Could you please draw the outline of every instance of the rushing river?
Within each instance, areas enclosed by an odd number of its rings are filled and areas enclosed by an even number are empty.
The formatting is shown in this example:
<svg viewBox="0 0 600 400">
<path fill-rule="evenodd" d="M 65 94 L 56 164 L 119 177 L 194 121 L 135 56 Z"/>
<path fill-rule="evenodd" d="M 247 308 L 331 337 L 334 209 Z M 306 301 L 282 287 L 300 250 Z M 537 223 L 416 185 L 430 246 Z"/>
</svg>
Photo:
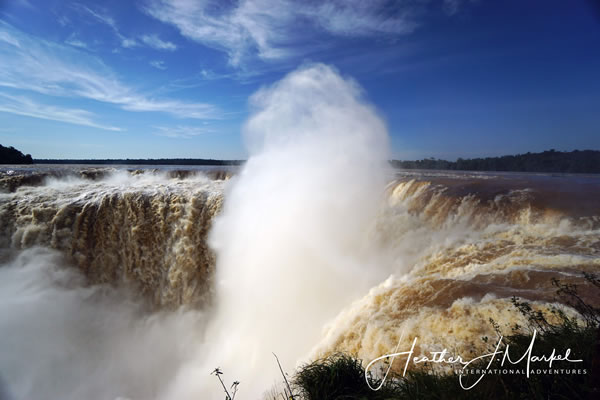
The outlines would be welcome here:
<svg viewBox="0 0 600 400">
<path fill-rule="evenodd" d="M 208 237 L 212 224 L 222 210 L 228 186 L 236 180 L 237 171 L 173 168 L 35 166 L 28 168 L 3 167 L 0 173 L 4 191 L 0 196 L 1 246 L 0 291 L 1 375 L 7 392 L 18 398 L 157 398 L 175 381 L 182 379 L 180 374 L 206 345 L 208 325 L 217 318 L 216 259 Z M 304 358 L 345 350 L 368 360 L 393 351 L 403 332 L 405 345 L 419 336 L 419 351 L 476 348 L 482 336 L 493 335 L 489 317 L 505 326 L 522 321 L 508 301 L 514 294 L 544 307 L 555 301 L 551 278 L 581 285 L 580 271 L 600 271 L 600 176 L 473 173 L 434 171 L 391 171 L 375 216 L 357 243 L 346 242 L 348 259 L 336 261 L 339 272 L 307 268 L 308 276 L 292 274 L 293 281 L 277 275 L 277 268 L 261 276 L 261 268 L 233 273 L 226 297 L 237 297 L 237 285 L 255 287 L 256 295 L 243 299 L 254 312 L 225 319 L 210 329 L 240 329 L 240 336 L 262 337 L 256 330 L 270 331 L 270 319 L 262 320 L 269 306 L 286 298 L 279 320 L 291 333 L 274 341 L 280 347 L 306 331 L 312 314 L 320 316 L 313 344 L 294 356 Z M 288 255 L 312 264 L 329 263 L 326 244 L 311 256 L 323 253 L 325 261 L 310 259 L 311 240 L 294 236 Z M 260 248 L 256 254 L 281 251 L 281 238 L 253 237 L 251 232 L 244 242 Z M 238 355 L 226 355 L 243 363 L 255 348 L 250 340 Z M 227 344 L 212 343 L 210 351 L 227 353 Z M 289 222 L 301 236 L 311 228 Z M 262 229 L 248 222 L 248 229 L 259 235 Z M 294 303 L 308 312 L 295 315 Z M 350 282 L 339 280 L 346 267 Z M 265 209 L 259 209 L 255 218 L 264 218 Z M 203 381 L 208 371 L 197 370 Z M 229 372 L 235 378 L 235 361 Z M 281 264 L 281 274 L 290 274 Z M 297 359 L 287 361 L 290 369 Z"/>
</svg>

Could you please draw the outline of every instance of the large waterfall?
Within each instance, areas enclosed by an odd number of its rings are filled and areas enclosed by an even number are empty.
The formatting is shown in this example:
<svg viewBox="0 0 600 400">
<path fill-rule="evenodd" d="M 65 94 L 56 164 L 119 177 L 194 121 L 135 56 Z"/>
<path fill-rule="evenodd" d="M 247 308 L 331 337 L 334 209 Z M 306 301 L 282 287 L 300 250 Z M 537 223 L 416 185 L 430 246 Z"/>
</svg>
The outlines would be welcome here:
<svg viewBox="0 0 600 400">
<path fill-rule="evenodd" d="M 600 178 L 594 176 L 398 171 L 388 166 L 386 123 L 368 103 L 356 83 L 324 65 L 302 67 L 274 85 L 260 90 L 251 100 L 252 113 L 244 131 L 250 155 L 245 165 L 233 170 L 62 166 L 7 167 L 0 169 L 0 397 L 11 399 L 200 399 L 221 396 L 219 382 L 209 374 L 216 366 L 224 370 L 227 381 L 240 380 L 240 398 L 258 399 L 281 378 L 272 354 L 277 353 L 285 370 L 292 373 L 297 363 L 339 351 L 352 353 L 367 361 L 393 351 L 402 335 L 405 344 L 419 336 L 419 352 L 445 348 L 468 352 L 481 345 L 480 337 L 494 335 L 490 317 L 503 328 L 523 321 L 511 307 L 510 298 L 519 295 L 541 310 L 556 303 L 552 278 L 580 285 L 582 296 L 589 292 L 579 273 L 600 270 Z"/>
</svg>

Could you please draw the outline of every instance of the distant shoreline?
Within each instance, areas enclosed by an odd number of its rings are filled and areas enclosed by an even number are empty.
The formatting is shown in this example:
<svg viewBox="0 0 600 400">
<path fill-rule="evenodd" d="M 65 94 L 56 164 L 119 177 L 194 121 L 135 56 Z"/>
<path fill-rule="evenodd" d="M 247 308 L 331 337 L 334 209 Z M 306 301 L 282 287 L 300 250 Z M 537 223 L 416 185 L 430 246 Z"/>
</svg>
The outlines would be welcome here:
<svg viewBox="0 0 600 400">
<path fill-rule="evenodd" d="M 569 152 L 550 150 L 539 153 L 530 153 L 497 157 L 466 159 L 460 158 L 455 162 L 431 158 L 415 161 L 408 161 L 392 160 L 391 164 L 397 168 L 407 169 L 442 170 L 475 171 L 504 172 L 527 172 L 550 173 L 600 173 L 600 151 L 594 150 L 576 150 Z"/>
<path fill-rule="evenodd" d="M 549 150 L 539 153 L 530 153 L 495 157 L 464 159 L 460 158 L 454 161 L 430 158 L 415 161 L 395 160 L 388 161 L 393 167 L 403 169 L 471 171 L 506 172 L 570 173 L 600 173 L 600 150 L 577 150 L 566 152 Z M 8 148 L 1 146 L 4 153 L 0 160 L 0 164 L 37 164 L 46 165 L 50 164 L 75 165 L 133 165 L 198 166 L 240 166 L 247 160 L 230 160 L 179 158 L 149 159 L 32 159 L 30 155 L 24 155 L 13 147 Z"/>
<path fill-rule="evenodd" d="M 600 151 L 592 150 L 577 150 L 570 152 L 563 152 L 551 150 L 538 153 L 530 153 L 497 157 L 465 159 L 460 158 L 456 161 L 450 161 L 432 158 L 413 161 L 390 160 L 390 164 L 395 168 L 408 169 L 434 170 L 478 171 L 501 172 L 528 172 L 551 173 L 600 173 Z M 175 158 L 173 159 L 40 159 L 33 159 L 34 164 L 72 164 L 95 165 L 170 165 L 193 166 L 239 166 L 246 160 L 226 160 Z"/>
<path fill-rule="evenodd" d="M 240 165 L 246 161 L 242 160 L 225 160 L 203 159 L 34 159 L 33 164 L 67 164 L 72 165 L 76 164 L 83 165 L 171 165 L 194 166 L 233 166 Z"/>
</svg>

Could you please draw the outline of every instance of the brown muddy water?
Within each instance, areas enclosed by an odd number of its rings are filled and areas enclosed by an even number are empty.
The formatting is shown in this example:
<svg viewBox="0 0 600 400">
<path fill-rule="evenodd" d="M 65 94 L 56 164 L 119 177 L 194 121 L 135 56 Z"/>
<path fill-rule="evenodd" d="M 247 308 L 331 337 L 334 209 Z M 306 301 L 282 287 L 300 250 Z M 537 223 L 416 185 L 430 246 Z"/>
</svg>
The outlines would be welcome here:
<svg viewBox="0 0 600 400">
<path fill-rule="evenodd" d="M 211 235 L 214 223 L 228 200 L 229 187 L 237 178 L 238 169 L 173 167 L 4 166 L 0 170 L 0 334 L 4 339 L 0 345 L 0 395 L 27 393 L 32 398 L 167 398 L 174 383 L 187 378 L 180 365 L 188 365 L 212 334 L 205 329 L 220 304 L 213 287 L 220 281 L 231 284 L 231 297 L 235 297 L 237 281 L 232 284 L 230 275 L 218 277 L 220 234 Z M 279 292 L 277 270 L 264 277 L 244 273 L 244 257 L 239 258 L 238 284 L 256 288 L 256 293 L 244 302 L 262 307 L 288 295 L 289 304 L 304 304 L 309 311 L 340 300 L 323 318 L 328 321 L 311 340 L 312 346 L 300 356 L 311 358 L 338 351 L 352 352 L 366 361 L 392 352 L 399 343 L 406 348 L 418 336 L 418 351 L 434 351 L 446 348 L 465 353 L 479 347 L 483 336 L 494 336 L 490 317 L 504 327 L 524 322 L 509 302 L 512 296 L 519 296 L 543 310 L 558 305 L 551 279 L 578 284 L 583 297 L 598 303 L 598 294 L 581 279 L 581 272 L 600 273 L 600 176 L 395 170 L 388 173 L 388 183 L 358 245 L 354 238 L 339 242 L 348 249 L 348 260 L 336 260 L 336 274 L 309 267 L 322 261 L 303 257 L 314 249 L 303 235 L 290 244 L 289 263 L 307 263 L 307 271 L 298 289 L 288 284 Z M 279 220 L 276 203 L 263 208 L 238 233 L 262 253 L 280 251 L 282 245 L 261 230 L 260 221 L 269 218 L 270 209 Z M 212 329 L 251 329 L 262 321 L 245 321 L 242 315 L 234 324 L 218 323 Z M 307 320 L 295 321 L 294 310 L 288 309 L 281 324 L 311 323 Z M 299 232 L 312 232 L 301 224 L 302 203 L 296 214 Z M 243 357 L 253 357 L 251 344 Z M 222 348 L 212 342 L 211 353 Z M 233 249 L 222 257 L 235 257 Z M 79 380 L 81 385 L 62 384 Z"/>
</svg>

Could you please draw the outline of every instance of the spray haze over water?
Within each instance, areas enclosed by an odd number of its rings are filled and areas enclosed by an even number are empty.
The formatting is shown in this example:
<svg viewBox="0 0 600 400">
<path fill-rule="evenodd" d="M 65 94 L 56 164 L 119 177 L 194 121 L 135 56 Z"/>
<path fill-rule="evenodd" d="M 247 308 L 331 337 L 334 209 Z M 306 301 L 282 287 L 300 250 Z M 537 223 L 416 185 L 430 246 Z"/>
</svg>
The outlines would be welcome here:
<svg viewBox="0 0 600 400">
<path fill-rule="evenodd" d="M 197 311 L 149 313 L 143 304 L 130 292 L 101 285 L 86 287 L 84 278 L 76 269 L 65 269 L 65 260 L 58 252 L 34 247 L 25 251 L 14 261 L 0 267 L 0 331 L 2 339 L 0 343 L 0 398 L 11 400 L 29 399 L 34 400 L 60 399 L 65 400 L 129 398 L 134 399 L 153 399 L 172 380 L 180 365 L 189 359 L 189 349 L 198 345 L 197 334 L 205 325 L 203 314 Z"/>
<path fill-rule="evenodd" d="M 12 351 L 0 363 L 7 390 L 16 398 L 106 399 L 121 396 L 128 398 L 194 399 L 221 394 L 217 381 L 208 373 L 219 365 L 231 379 L 241 380 L 245 398 L 257 398 L 279 378 L 272 352 L 277 353 L 288 371 L 318 342 L 322 329 L 343 307 L 381 279 L 385 272 L 375 268 L 377 264 L 368 239 L 384 193 L 387 178 L 387 134 L 384 122 L 364 100 L 357 84 L 326 65 L 311 65 L 300 68 L 272 86 L 260 90 L 250 100 L 253 111 L 244 131 L 250 153 L 248 162 L 228 186 L 224 208 L 215 221 L 209 241 L 217 256 L 213 306 L 205 314 L 185 310 L 172 314 L 154 314 L 126 296 L 125 292 L 101 286 L 83 287 L 83 278 L 76 272 L 62 270 L 63 259 L 45 250 L 26 250 L 19 258 L 2 268 L 4 295 L 12 300 L 4 303 L 0 331 L 13 337 Z M 61 213 L 70 216 L 64 226 L 92 207 L 92 215 L 100 215 L 103 205 L 120 207 L 123 200 L 131 203 L 116 215 L 128 224 L 151 212 L 178 217 L 193 201 L 174 197 L 172 186 L 152 192 L 151 197 L 107 195 L 101 181 L 98 195 L 80 193 L 75 196 L 88 202 L 74 211 L 61 205 L 55 212 L 51 201 L 44 199 L 43 211 L 23 206 L 17 192 L 13 197 L 15 205 L 6 207 L 5 218 L 18 224 L 23 215 L 50 215 L 42 225 L 38 218 L 29 219 L 13 235 L 31 231 L 31 223 L 37 223 L 33 243 L 56 245 L 54 225 Z M 115 220 L 114 239 L 130 237 Z M 67 274 L 80 284 L 65 285 L 55 275 Z M 133 232 L 151 234 L 141 221 Z M 139 245 L 152 249 L 153 244 L 137 238 Z M 54 181 L 41 191 L 55 189 L 58 184 Z M 142 266 L 153 260 L 138 258 Z M 74 190 L 69 180 L 63 190 Z M 116 248 L 113 259 L 122 261 Z M 153 198 L 164 205 L 154 208 Z M 177 258 L 157 261 L 173 263 Z M 93 259 L 93 255 L 75 260 Z M 21 210 L 13 219 L 14 209 Z M 98 211 L 89 204 L 99 204 Z"/>
<path fill-rule="evenodd" d="M 275 381 L 276 364 L 271 353 L 276 352 L 289 371 L 299 358 L 306 355 L 319 337 L 325 323 L 332 318 L 348 303 L 381 278 L 381 273 L 368 268 L 376 265 L 369 248 L 369 233 L 381 202 L 386 180 L 387 136 L 384 124 L 371 107 L 362 100 L 360 90 L 353 81 L 344 79 L 333 68 L 315 64 L 292 73 L 273 86 L 260 91 L 250 100 L 254 111 L 245 128 L 245 135 L 252 155 L 227 192 L 223 213 L 216 219 L 210 241 L 216 252 L 216 306 L 207 333 L 200 371 L 218 365 L 244 384 L 244 394 L 255 398 Z M 192 398 L 195 391 L 183 392 L 185 385 L 176 384 L 173 398 Z M 194 369 L 181 375 L 184 382 L 193 381 Z"/>
</svg>

